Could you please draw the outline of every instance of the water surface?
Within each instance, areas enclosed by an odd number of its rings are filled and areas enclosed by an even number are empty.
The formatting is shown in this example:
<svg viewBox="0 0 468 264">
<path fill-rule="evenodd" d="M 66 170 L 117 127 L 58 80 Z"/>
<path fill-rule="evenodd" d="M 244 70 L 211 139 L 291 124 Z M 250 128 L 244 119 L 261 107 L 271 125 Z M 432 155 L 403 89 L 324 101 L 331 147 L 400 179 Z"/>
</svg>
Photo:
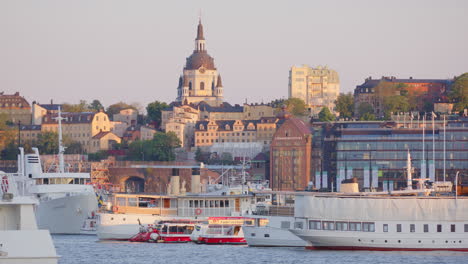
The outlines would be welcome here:
<svg viewBox="0 0 468 264">
<path fill-rule="evenodd" d="M 195 264 L 199 263 L 208 264 L 236 264 L 245 263 L 262 264 L 285 263 L 332 263 L 355 264 L 368 263 L 427 264 L 445 263 L 454 264 L 468 263 L 468 253 L 443 251 L 421 252 L 387 252 L 365 251 L 315 251 L 298 248 L 254 248 L 246 246 L 215 245 L 179 244 L 132 243 L 128 242 L 99 242 L 96 236 L 62 235 L 54 235 L 53 239 L 58 253 L 61 257 L 59 261 L 60 264 L 91 263 L 95 264 L 160 263 L 173 264 L 186 263 Z"/>
</svg>

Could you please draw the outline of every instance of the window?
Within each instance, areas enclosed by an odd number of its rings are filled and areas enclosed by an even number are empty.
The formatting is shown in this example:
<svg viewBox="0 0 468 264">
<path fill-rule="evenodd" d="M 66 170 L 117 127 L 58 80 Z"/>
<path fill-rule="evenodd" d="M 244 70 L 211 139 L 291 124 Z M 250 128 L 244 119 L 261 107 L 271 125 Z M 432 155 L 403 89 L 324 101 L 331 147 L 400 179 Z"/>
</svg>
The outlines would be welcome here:
<svg viewBox="0 0 468 264">
<path fill-rule="evenodd" d="M 415 224 L 410 224 L 410 232 L 415 232 Z"/>
<path fill-rule="evenodd" d="M 331 221 L 326 221 L 322 222 L 323 231 L 324 230 L 335 230 L 335 223 Z"/>
<path fill-rule="evenodd" d="M 373 223 L 364 223 L 362 224 L 363 228 L 363 231 L 366 232 L 374 232 L 375 230 L 375 224 Z"/>
<path fill-rule="evenodd" d="M 424 224 L 423 226 L 423 230 L 425 233 L 429 232 L 429 225 L 428 224 Z"/>
<path fill-rule="evenodd" d="M 294 224 L 294 228 L 297 229 L 303 229 L 303 223 L 301 222 L 295 222 Z"/>
<path fill-rule="evenodd" d="M 437 232 L 442 232 L 442 225 L 438 224 L 437 227 Z"/>
<path fill-rule="evenodd" d="M 255 233 L 251 233 L 251 236 L 254 237 L 257 235 Z"/>
<path fill-rule="evenodd" d="M 281 221 L 281 228 L 284 229 L 289 229 L 290 227 L 290 222 L 288 221 Z"/>
<path fill-rule="evenodd" d="M 465 224 L 464 227 L 464 232 L 468 232 L 468 224 Z"/>
<path fill-rule="evenodd" d="M 193 83 L 189 82 L 189 90 L 192 90 L 192 84 Z"/>
<path fill-rule="evenodd" d="M 383 232 L 388 232 L 388 224 L 383 224 Z"/>
<path fill-rule="evenodd" d="M 348 223 L 346 222 L 336 222 L 336 230 L 343 231 L 348 231 Z"/>
<path fill-rule="evenodd" d="M 401 224 L 397 224 L 397 232 L 402 232 L 402 228 Z"/>
<path fill-rule="evenodd" d="M 309 223 L 309 229 L 312 230 L 321 230 L 321 225 L 320 221 L 318 221 L 310 220 Z"/>
<path fill-rule="evenodd" d="M 351 222 L 349 224 L 349 230 L 352 231 L 361 231 L 361 223 Z"/>
<path fill-rule="evenodd" d="M 451 232 L 455 232 L 456 231 L 455 224 L 452 224 L 451 227 Z"/>
<path fill-rule="evenodd" d="M 204 90 L 205 86 L 204 82 L 200 82 L 200 90 Z"/>
<path fill-rule="evenodd" d="M 264 237 L 270 237 L 270 235 L 268 234 L 264 234 Z"/>
</svg>

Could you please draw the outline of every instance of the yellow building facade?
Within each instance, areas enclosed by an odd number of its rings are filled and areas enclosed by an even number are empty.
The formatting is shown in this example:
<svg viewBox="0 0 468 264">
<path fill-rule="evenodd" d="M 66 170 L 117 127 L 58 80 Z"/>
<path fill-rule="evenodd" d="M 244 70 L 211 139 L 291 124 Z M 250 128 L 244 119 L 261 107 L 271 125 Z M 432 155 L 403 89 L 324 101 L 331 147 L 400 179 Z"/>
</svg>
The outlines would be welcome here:
<svg viewBox="0 0 468 264">
<path fill-rule="evenodd" d="M 339 77 L 337 72 L 325 66 L 320 66 L 313 68 L 307 65 L 300 66 L 292 66 L 289 73 L 289 77 L 288 98 L 299 98 L 303 100 L 310 110 L 312 116 L 316 116 L 323 107 L 327 107 L 333 112 L 335 107 L 335 102 L 340 92 L 340 84 Z"/>
</svg>

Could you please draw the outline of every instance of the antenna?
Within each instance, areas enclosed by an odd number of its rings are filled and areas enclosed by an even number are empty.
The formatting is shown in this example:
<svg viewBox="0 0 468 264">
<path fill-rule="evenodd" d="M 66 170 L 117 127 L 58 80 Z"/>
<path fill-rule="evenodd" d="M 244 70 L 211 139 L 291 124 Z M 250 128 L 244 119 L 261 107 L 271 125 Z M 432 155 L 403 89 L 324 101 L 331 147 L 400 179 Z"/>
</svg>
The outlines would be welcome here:
<svg viewBox="0 0 468 264">
<path fill-rule="evenodd" d="M 65 149 L 65 147 L 63 147 L 62 130 L 62 120 L 64 120 L 66 119 L 61 116 L 61 108 L 62 107 L 58 106 L 58 117 L 54 118 L 55 119 L 58 121 L 58 136 L 59 150 L 58 154 L 59 160 L 59 171 L 60 173 L 64 173 L 65 172 L 64 167 L 64 156 L 63 156 Z"/>
</svg>

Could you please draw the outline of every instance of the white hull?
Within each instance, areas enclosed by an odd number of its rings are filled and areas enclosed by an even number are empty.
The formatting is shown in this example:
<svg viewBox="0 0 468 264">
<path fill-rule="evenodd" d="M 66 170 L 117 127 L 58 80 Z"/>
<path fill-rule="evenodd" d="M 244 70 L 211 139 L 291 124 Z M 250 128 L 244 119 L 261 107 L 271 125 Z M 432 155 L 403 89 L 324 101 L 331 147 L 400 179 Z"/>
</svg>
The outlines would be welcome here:
<svg viewBox="0 0 468 264">
<path fill-rule="evenodd" d="M 0 263 L 5 264 L 57 264 L 59 258 L 56 254 L 52 239 L 48 231 L 46 230 L 10 230 L 8 231 L 0 231 L 0 244 L 2 245 L 0 248 Z"/>
<path fill-rule="evenodd" d="M 311 243 L 310 248 L 314 249 L 332 249 L 355 250 L 402 250 L 415 251 L 419 250 L 423 251 L 430 250 L 445 250 L 468 251 L 468 236 L 464 233 L 458 233 L 408 234 L 396 234 L 369 232 L 330 231 L 292 230 L 296 235 Z"/>
<path fill-rule="evenodd" d="M 275 227 L 268 227 L 270 226 L 263 227 L 243 226 L 244 236 L 249 246 L 256 247 L 254 246 L 261 247 L 304 247 L 308 244 L 306 242 L 290 232 L 288 229 L 283 229 Z"/>
<path fill-rule="evenodd" d="M 95 194 L 91 192 L 85 192 L 87 193 L 73 195 L 44 201 L 40 201 L 39 205 L 37 206 L 36 213 L 38 225 L 40 229 L 48 229 L 53 234 L 80 234 L 83 224 L 93 211 L 97 211 L 98 207 L 97 200 Z"/>
</svg>

